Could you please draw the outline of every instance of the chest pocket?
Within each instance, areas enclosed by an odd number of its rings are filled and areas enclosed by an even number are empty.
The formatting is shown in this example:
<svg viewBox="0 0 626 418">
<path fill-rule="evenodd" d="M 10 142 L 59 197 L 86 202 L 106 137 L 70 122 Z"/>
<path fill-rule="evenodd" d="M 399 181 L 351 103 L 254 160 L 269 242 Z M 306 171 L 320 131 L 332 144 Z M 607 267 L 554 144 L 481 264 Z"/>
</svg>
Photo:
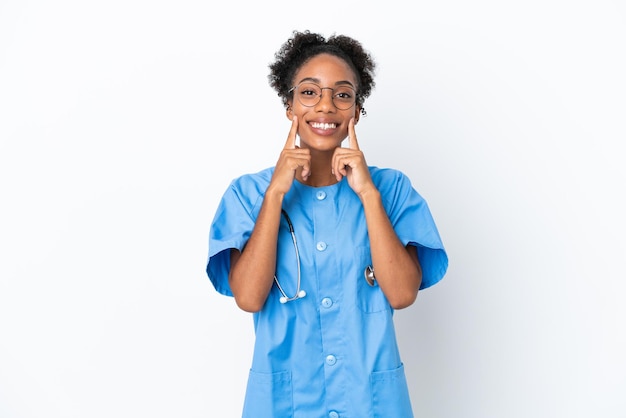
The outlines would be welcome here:
<svg viewBox="0 0 626 418">
<path fill-rule="evenodd" d="M 370 247 L 362 246 L 356 248 L 356 264 L 357 268 L 356 291 L 356 303 L 358 308 L 365 313 L 373 313 L 387 311 L 391 308 L 383 292 L 375 281 L 372 287 L 365 279 L 365 271 L 367 267 L 372 265 Z"/>
</svg>

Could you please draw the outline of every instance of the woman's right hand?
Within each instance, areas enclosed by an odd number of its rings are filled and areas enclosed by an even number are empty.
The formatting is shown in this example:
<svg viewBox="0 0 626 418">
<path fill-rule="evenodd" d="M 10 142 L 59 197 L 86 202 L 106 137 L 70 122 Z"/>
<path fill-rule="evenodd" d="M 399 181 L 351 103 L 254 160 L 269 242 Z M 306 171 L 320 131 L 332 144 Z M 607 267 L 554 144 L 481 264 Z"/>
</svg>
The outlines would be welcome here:
<svg viewBox="0 0 626 418">
<path fill-rule="evenodd" d="M 296 146 L 296 139 L 298 128 L 298 123 L 297 116 L 293 116 L 291 128 L 286 142 L 275 167 L 272 179 L 268 188 L 284 195 L 290 190 L 294 179 L 299 169 L 301 169 L 301 177 L 305 182 L 310 174 L 311 155 L 309 150 Z"/>
<path fill-rule="evenodd" d="M 262 309 L 272 288 L 276 267 L 276 259 L 278 232 L 280 226 L 281 210 L 283 199 L 292 186 L 297 172 L 301 169 L 301 175 L 306 179 L 310 174 L 310 151 L 306 149 L 301 149 L 295 145 L 298 126 L 298 121 L 294 116 L 288 137 L 275 168 L 252 233 L 242 252 L 235 250 L 231 251 L 231 266 L 229 276 L 229 283 L 237 305 L 242 309 L 249 312 L 257 312 Z"/>
</svg>

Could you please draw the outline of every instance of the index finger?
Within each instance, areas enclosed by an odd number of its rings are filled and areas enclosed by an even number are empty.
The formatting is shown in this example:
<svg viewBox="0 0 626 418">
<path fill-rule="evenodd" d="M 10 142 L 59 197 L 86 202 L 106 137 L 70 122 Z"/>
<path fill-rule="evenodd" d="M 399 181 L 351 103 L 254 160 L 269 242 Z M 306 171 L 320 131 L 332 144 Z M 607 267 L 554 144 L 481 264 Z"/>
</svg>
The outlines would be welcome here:
<svg viewBox="0 0 626 418">
<path fill-rule="evenodd" d="M 298 125 L 297 116 L 294 115 L 292 121 L 291 129 L 290 130 L 284 149 L 295 149 L 296 140 Z"/>
<path fill-rule="evenodd" d="M 353 118 L 349 121 L 348 130 L 349 148 L 352 149 L 356 150 L 360 150 L 357 140 L 356 136 L 355 127 L 355 119 Z"/>
</svg>

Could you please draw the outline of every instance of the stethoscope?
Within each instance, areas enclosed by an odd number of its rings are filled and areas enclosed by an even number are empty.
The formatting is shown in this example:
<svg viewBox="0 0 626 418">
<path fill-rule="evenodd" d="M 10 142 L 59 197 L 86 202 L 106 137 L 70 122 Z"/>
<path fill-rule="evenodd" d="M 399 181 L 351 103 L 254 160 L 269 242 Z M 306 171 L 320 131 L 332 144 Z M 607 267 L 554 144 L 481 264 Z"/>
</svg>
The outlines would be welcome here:
<svg viewBox="0 0 626 418">
<path fill-rule="evenodd" d="M 289 297 L 283 289 L 276 275 L 274 275 L 274 280 L 282 296 L 278 299 L 282 305 L 288 302 L 303 298 L 306 296 L 306 292 L 301 287 L 301 272 L 300 257 L 294 228 L 289 216 L 285 210 L 281 209 L 282 214 L 286 219 L 289 229 L 296 256 L 297 270 L 297 283 L 296 292 L 293 296 Z M 364 271 L 364 276 L 366 281 L 370 286 L 374 286 L 376 278 L 375 277 L 373 267 L 369 264 Z"/>
<path fill-rule="evenodd" d="M 283 209 L 281 209 L 282 214 L 285 218 L 288 224 L 289 230 L 291 235 L 294 248 L 296 256 L 297 268 L 297 284 L 296 293 L 291 297 L 287 296 L 285 292 L 279 282 L 276 275 L 274 275 L 274 280 L 282 296 L 279 299 L 280 303 L 284 304 L 290 301 L 293 301 L 302 298 L 306 296 L 306 292 L 301 289 L 301 272 L 300 259 L 298 247 L 295 234 L 293 225 L 287 212 Z"/>
</svg>

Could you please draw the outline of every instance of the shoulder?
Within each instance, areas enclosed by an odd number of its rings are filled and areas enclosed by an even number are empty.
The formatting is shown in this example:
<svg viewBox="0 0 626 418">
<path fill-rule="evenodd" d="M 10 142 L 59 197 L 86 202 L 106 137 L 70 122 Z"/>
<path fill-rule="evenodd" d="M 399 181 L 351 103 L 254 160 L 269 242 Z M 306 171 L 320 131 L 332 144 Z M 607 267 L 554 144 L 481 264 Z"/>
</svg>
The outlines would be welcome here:
<svg viewBox="0 0 626 418">
<path fill-rule="evenodd" d="M 403 172 L 397 169 L 391 168 L 382 168 L 374 166 L 369 166 L 370 174 L 374 183 L 379 191 L 385 205 L 390 210 L 401 208 L 408 204 L 415 204 L 420 205 L 425 203 L 424 199 L 414 187 L 409 177 Z"/>
<path fill-rule="evenodd" d="M 369 166 L 370 175 L 375 182 L 382 182 L 391 181 L 395 180 L 402 181 L 408 180 L 408 177 L 401 171 L 397 169 L 392 168 L 388 168 L 373 166 Z"/>
<path fill-rule="evenodd" d="M 271 180 L 274 169 L 272 166 L 271 168 L 267 168 L 255 173 L 250 173 L 244 174 L 232 180 L 230 187 L 236 191 L 248 194 L 264 194 L 265 191 Z"/>
<path fill-rule="evenodd" d="M 239 207 L 243 207 L 248 213 L 252 213 L 255 207 L 261 202 L 269 184 L 273 172 L 273 168 L 267 168 L 258 172 L 240 175 L 232 180 L 229 186 L 224 193 L 221 200 L 221 205 L 224 210 L 233 210 Z"/>
<path fill-rule="evenodd" d="M 397 193 L 402 190 L 407 191 L 413 189 L 410 179 L 405 173 L 397 169 L 391 168 L 383 168 L 374 166 L 370 166 L 369 168 L 372 179 L 374 183 L 383 195 Z"/>
</svg>

